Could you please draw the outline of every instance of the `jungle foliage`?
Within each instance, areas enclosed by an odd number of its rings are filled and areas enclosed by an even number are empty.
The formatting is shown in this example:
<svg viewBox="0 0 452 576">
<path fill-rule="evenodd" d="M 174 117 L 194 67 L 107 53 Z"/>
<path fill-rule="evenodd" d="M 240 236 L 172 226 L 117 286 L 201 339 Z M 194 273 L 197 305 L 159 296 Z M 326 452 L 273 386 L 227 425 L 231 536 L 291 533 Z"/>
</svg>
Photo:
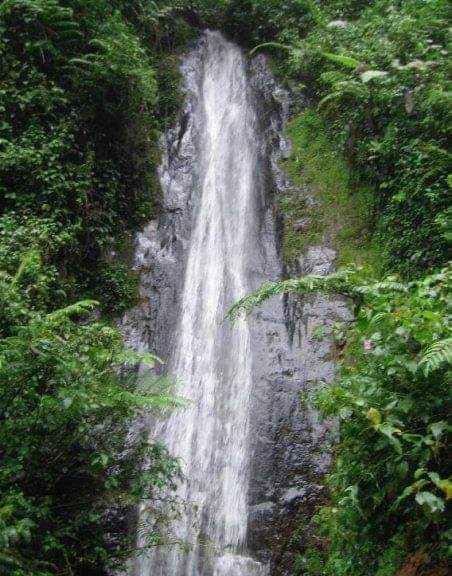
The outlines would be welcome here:
<svg viewBox="0 0 452 576">
<path fill-rule="evenodd" d="M 315 541 L 293 538 L 299 556 L 293 573 L 321 576 L 393 576 L 397 574 L 446 574 L 450 568 L 451 535 L 447 520 L 450 516 L 451 483 L 450 422 L 451 396 L 451 280 L 449 263 L 452 236 L 450 127 L 451 99 L 450 68 L 451 3 L 443 0 L 355 0 L 348 2 L 327 0 L 280 3 L 252 0 L 238 3 L 253 12 L 253 25 L 247 27 L 248 11 L 238 9 L 236 25 L 254 54 L 262 49 L 271 55 L 279 75 L 288 81 L 303 110 L 288 126 L 294 152 L 286 167 L 296 184 L 319 190 L 321 229 L 311 213 L 309 223 L 296 230 L 298 218 L 306 220 L 302 197 L 293 192 L 280 205 L 287 221 L 283 245 L 289 256 L 310 242 L 331 240 L 343 262 L 364 262 L 367 270 L 344 269 L 328 277 L 310 277 L 267 285 L 235 306 L 231 315 L 253 308 L 272 295 L 290 292 L 300 294 L 317 290 L 341 293 L 355 301 L 356 320 L 347 327 L 337 325 L 342 357 L 335 386 L 323 388 L 308 400 L 325 415 L 341 419 L 340 440 L 335 450 L 335 464 L 327 479 L 331 502 L 319 510 L 312 527 L 321 538 Z M 375 245 L 379 261 L 377 271 L 371 269 Z M 328 218 L 329 205 L 337 203 L 338 211 Z M 363 214 L 360 233 L 354 216 Z M 304 14 L 300 17 L 286 18 L 298 9 Z M 385 280 L 375 280 L 375 273 L 384 274 Z"/>
<path fill-rule="evenodd" d="M 1 310 L 6 310 L 10 335 L 0 339 L 0 494 L 0 573 L 17 576 L 62 574 L 99 575 L 122 567 L 135 550 L 134 537 L 127 527 L 131 514 L 143 497 L 150 498 L 156 510 L 164 499 L 162 488 L 170 486 L 178 473 L 177 463 L 169 458 L 163 447 L 150 444 L 144 431 L 130 435 L 130 424 L 145 410 L 173 406 L 175 402 L 151 382 L 137 386 L 136 378 L 121 376 L 119 370 L 126 359 L 135 362 L 140 359 L 152 367 L 154 358 L 128 355 L 124 352 L 122 339 L 116 329 L 99 322 L 79 321 L 98 303 L 83 301 L 49 313 L 31 311 L 19 297 L 23 281 L 37 272 L 38 258 L 34 255 L 24 261 L 14 277 L 2 275 L 0 293 Z M 148 541 L 154 543 L 158 528 L 148 524 L 145 528 Z M 16 309 L 28 317 L 17 316 L 17 325 L 10 324 Z"/>
<path fill-rule="evenodd" d="M 355 178 L 347 160 L 330 137 L 328 126 L 319 112 L 311 107 L 296 115 L 288 124 L 286 131 L 291 143 L 291 155 L 281 163 L 292 184 L 277 199 L 279 210 L 283 215 L 282 251 L 284 259 L 289 265 L 310 245 L 322 244 L 334 247 L 337 252 L 336 266 L 352 264 L 371 267 L 375 270 L 379 270 L 382 263 L 378 241 L 373 236 L 372 231 L 375 225 L 375 205 L 372 187 L 367 183 Z"/>
<path fill-rule="evenodd" d="M 393 276 L 380 281 L 372 280 L 359 269 L 344 269 L 328 276 L 310 276 L 262 286 L 258 292 L 239 301 L 230 312 L 231 317 L 251 310 L 274 295 L 291 293 L 302 295 L 315 291 L 331 292 L 351 298 L 355 305 L 355 321 L 349 326 L 337 325 L 334 330 L 339 346 L 343 347 L 342 360 L 335 385 L 319 387 L 307 400 L 326 416 L 340 419 L 340 441 L 336 451 L 335 465 L 327 480 L 330 491 L 330 503 L 319 510 L 313 521 L 316 532 L 325 538 L 315 543 L 303 541 L 297 543 L 304 551 L 298 558 L 293 573 L 317 576 L 393 576 L 411 554 L 420 554 L 422 566 L 439 570 L 446 565 L 452 543 L 447 511 L 452 495 L 450 440 L 452 428 L 450 424 L 452 361 L 451 299 L 452 273 L 449 267 L 420 280 L 405 283 Z"/>
<path fill-rule="evenodd" d="M 7 218 L 20 217 L 23 227 L 31 218 L 34 230 L 42 224 L 41 238 L 53 227 L 45 248 L 45 263 L 57 266 L 62 282 L 54 305 L 58 305 L 82 292 L 88 296 L 96 287 L 98 295 L 104 292 L 99 286 L 100 272 L 110 265 L 106 256 L 126 232 L 137 225 L 151 211 L 154 201 L 148 190 L 155 190 L 153 152 L 161 119 L 158 94 L 159 73 L 145 44 L 137 29 L 138 25 L 123 16 L 121 2 L 92 1 L 80 2 L 60 2 L 56 0 L 4 0 L 0 7 L 0 38 L 2 65 L 0 144 L 0 208 Z M 135 7 L 140 22 L 146 22 L 147 12 L 138 1 Z M 120 310 L 131 302 L 119 300 L 115 306 Z"/>
<path fill-rule="evenodd" d="M 170 120 L 178 101 L 178 82 L 170 24 L 176 26 L 179 13 L 153 3 L 94 0 L 3 0 L 0 4 L 0 410 L 0 573 L 5 574 L 42 576 L 51 574 L 98 575 L 123 567 L 136 547 L 126 528 L 131 509 L 145 496 L 158 508 L 163 486 L 171 487 L 178 467 L 161 446 L 150 445 L 145 434 L 129 432 L 143 410 L 168 408 L 176 403 L 163 387 L 136 379 L 121 368 L 125 361 L 154 364 L 155 358 L 125 356 L 121 336 L 113 326 L 96 320 L 100 310 L 117 314 L 136 300 L 137 281 L 114 254 L 121 253 L 128 233 L 159 207 L 154 172 L 158 131 Z M 152 525 L 142 528 L 149 542 L 155 543 L 156 533 Z"/>
<path fill-rule="evenodd" d="M 383 251 L 386 268 L 413 277 L 445 263 L 450 258 L 451 224 L 450 205 L 452 158 L 447 146 L 451 136 L 450 31 L 451 6 L 447 0 L 422 0 L 365 2 L 361 1 L 345 3 L 325 0 L 321 2 L 299 2 L 306 5 L 312 19 L 300 30 L 292 25 L 276 25 L 277 31 L 270 35 L 262 36 L 257 25 L 250 39 L 254 42 L 271 41 L 261 47 L 271 52 L 280 64 L 280 72 L 292 80 L 304 99 L 305 104 L 318 108 L 331 137 L 345 154 L 355 177 L 374 186 L 374 205 L 377 211 L 377 237 Z M 266 4 L 271 13 L 268 21 L 277 23 L 278 5 Z"/>
</svg>

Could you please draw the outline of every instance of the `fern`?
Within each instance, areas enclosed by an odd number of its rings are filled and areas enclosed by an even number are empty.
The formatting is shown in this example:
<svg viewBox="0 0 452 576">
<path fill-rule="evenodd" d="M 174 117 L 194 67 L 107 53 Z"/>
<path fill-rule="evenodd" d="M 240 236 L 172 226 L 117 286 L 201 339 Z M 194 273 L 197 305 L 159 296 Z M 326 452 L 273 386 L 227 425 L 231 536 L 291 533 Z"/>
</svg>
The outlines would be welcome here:
<svg viewBox="0 0 452 576">
<path fill-rule="evenodd" d="M 325 27 L 327 23 L 327 19 L 322 11 L 314 0 L 306 0 L 307 8 L 317 25 L 321 27 Z"/>
<path fill-rule="evenodd" d="M 347 79 L 347 75 L 343 72 L 338 70 L 335 70 L 331 71 L 324 72 L 320 75 L 320 79 L 322 83 L 331 85 L 335 85 L 337 82 L 342 81 Z"/>
<path fill-rule="evenodd" d="M 326 52 L 322 52 L 322 56 L 328 60 L 345 67 L 350 69 L 354 69 L 359 66 L 361 62 L 352 57 L 344 55 L 337 54 Z"/>
<path fill-rule="evenodd" d="M 304 294 L 316 291 L 322 291 L 342 294 L 346 296 L 352 296 L 356 291 L 355 282 L 356 276 L 360 271 L 350 268 L 345 268 L 337 272 L 328 276 L 324 276 L 311 274 L 301 278 L 295 279 L 291 279 L 280 282 L 266 283 L 254 294 L 244 297 L 232 306 L 228 313 L 227 317 L 231 319 L 235 319 L 243 313 L 249 313 L 256 307 L 275 295 L 296 293 L 297 294 Z"/>
<path fill-rule="evenodd" d="M 379 326 L 384 323 L 388 320 L 389 314 L 388 312 L 379 312 L 373 316 L 372 317 L 369 323 L 370 326 L 375 327 Z"/>
<path fill-rule="evenodd" d="M 139 364 L 141 363 L 145 365 L 149 368 L 154 368 L 156 364 L 163 364 L 163 361 L 159 357 L 145 351 L 138 351 L 127 349 L 123 349 L 117 360 L 121 363 Z"/>
<path fill-rule="evenodd" d="M 232 306 L 228 313 L 227 317 L 233 320 L 243 313 L 248 314 L 255 308 L 273 296 L 283 294 L 305 294 L 318 291 L 329 293 L 334 293 L 353 298 L 359 305 L 364 298 L 371 299 L 386 293 L 405 293 L 409 291 L 409 287 L 397 281 L 396 277 L 392 276 L 383 281 L 377 281 L 363 277 L 361 269 L 351 267 L 342 269 L 327 276 L 311 274 L 300 278 L 286 280 L 281 282 L 265 283 L 254 293 L 241 299 Z"/>
<path fill-rule="evenodd" d="M 320 110 L 324 105 L 331 101 L 340 99 L 343 95 L 339 92 L 332 92 L 321 99 L 318 105 L 318 109 Z"/>
<path fill-rule="evenodd" d="M 265 42 L 267 43 L 262 43 L 256 46 L 252 49 L 250 50 L 249 55 L 250 57 L 254 56 L 254 55 L 258 50 L 270 48 L 274 48 L 284 50 L 291 52 L 296 51 L 296 50 L 293 46 L 289 45 L 282 44 L 277 42 Z"/>
<path fill-rule="evenodd" d="M 408 292 L 408 287 L 402 283 L 397 281 L 394 277 L 390 277 L 383 281 L 374 282 L 369 284 L 364 284 L 355 287 L 356 292 L 362 295 L 371 296 L 379 296 L 383 293 L 401 293 Z"/>
<path fill-rule="evenodd" d="M 336 82 L 333 86 L 333 91 L 321 100 L 318 105 L 319 109 L 325 105 L 328 102 L 332 100 L 339 100 L 347 96 L 361 100 L 366 100 L 369 96 L 369 91 L 367 87 L 360 82 L 353 80 L 343 80 Z"/>
<path fill-rule="evenodd" d="M 12 285 L 18 284 L 27 273 L 31 271 L 32 272 L 41 265 L 41 258 L 37 248 L 33 248 L 23 256 L 18 267 L 17 271 L 12 280 Z"/>
<path fill-rule="evenodd" d="M 92 300 L 84 300 L 70 305 L 66 307 L 55 311 L 47 315 L 47 319 L 52 323 L 58 323 L 66 319 L 83 315 L 91 311 L 99 305 L 98 301 Z"/>
<path fill-rule="evenodd" d="M 427 349 L 419 363 L 419 366 L 423 369 L 425 376 L 438 369 L 445 364 L 452 364 L 452 336 L 438 341 L 433 344 Z"/>
</svg>

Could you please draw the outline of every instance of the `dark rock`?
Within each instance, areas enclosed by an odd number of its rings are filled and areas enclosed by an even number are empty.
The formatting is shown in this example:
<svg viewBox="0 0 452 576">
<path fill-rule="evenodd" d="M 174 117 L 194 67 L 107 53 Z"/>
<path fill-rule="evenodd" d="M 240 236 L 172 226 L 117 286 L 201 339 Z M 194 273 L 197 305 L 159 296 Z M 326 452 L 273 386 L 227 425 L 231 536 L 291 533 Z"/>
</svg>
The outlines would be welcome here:
<svg viewBox="0 0 452 576">
<path fill-rule="evenodd" d="M 293 229 L 298 232 L 300 232 L 304 231 L 309 227 L 311 223 L 311 219 L 309 218 L 301 218 L 303 219 L 296 220 L 293 224 Z"/>
<path fill-rule="evenodd" d="M 255 377 L 250 417 L 251 445 L 248 547 L 256 558 L 269 564 L 273 576 L 289 575 L 294 553 L 287 545 L 293 530 L 299 526 L 301 516 L 307 521 L 323 497 L 322 478 L 330 466 L 331 456 L 328 447 L 337 430 L 336 422 L 323 420 L 300 400 L 300 394 L 333 381 L 335 372 L 334 345 L 329 335 L 334 321 L 350 319 L 350 314 L 344 301 L 334 296 L 312 295 L 304 298 L 292 296 L 284 299 L 274 298 L 253 314 L 251 327 Z M 159 172 L 163 195 L 163 211 L 158 221 L 152 221 L 137 235 L 135 268 L 141 271 L 141 304 L 124 315 L 121 324 L 128 345 L 133 348 L 151 350 L 166 360 L 173 345 L 193 213 L 199 191 L 193 167 L 193 142 L 197 139 L 196 128 L 192 123 L 194 100 L 189 94 L 200 65 L 194 52 L 183 60 L 184 75 L 188 83 L 187 96 L 176 127 L 167 131 L 162 139 L 162 160 Z M 274 80 L 264 55 L 258 55 L 251 63 L 250 74 L 263 135 L 262 144 L 262 176 L 265 181 L 265 196 L 260 201 L 260 234 L 263 265 L 258 263 L 252 271 L 254 287 L 258 287 L 264 280 L 281 280 L 286 272 L 295 275 L 311 273 L 325 274 L 334 269 L 335 251 L 323 246 L 311 246 L 289 270 L 284 271 L 280 254 L 280 225 L 274 216 L 275 197 L 292 185 L 279 167 L 281 159 L 290 155 L 290 145 L 282 133 L 291 105 L 289 94 Z M 326 335 L 320 342 L 313 337 L 317 324 L 325 325 Z M 315 199 L 306 203 L 307 209 L 315 204 Z M 310 218 L 305 218 L 300 226 L 307 226 Z"/>
</svg>

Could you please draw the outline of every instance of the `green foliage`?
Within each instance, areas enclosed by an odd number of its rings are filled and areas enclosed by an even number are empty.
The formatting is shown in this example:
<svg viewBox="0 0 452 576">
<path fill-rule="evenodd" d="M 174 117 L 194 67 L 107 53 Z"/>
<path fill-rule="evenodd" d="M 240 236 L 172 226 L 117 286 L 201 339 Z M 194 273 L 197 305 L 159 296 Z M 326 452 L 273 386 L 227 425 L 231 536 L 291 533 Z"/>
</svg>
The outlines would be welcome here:
<svg viewBox="0 0 452 576">
<path fill-rule="evenodd" d="M 165 125 L 177 106 L 178 82 L 174 57 L 168 52 L 179 16 L 165 3 L 94 0 L 5 0 L 0 3 L 0 315 L 0 572 L 17 576 L 61 574 L 86 576 L 121 570 L 136 547 L 127 522 L 138 502 L 145 496 L 160 518 L 163 490 L 171 486 L 179 468 L 162 447 L 150 444 L 138 426 L 142 412 L 180 405 L 167 382 L 153 380 L 151 368 L 156 359 L 150 355 L 125 353 L 118 330 L 95 320 L 102 311 L 118 314 L 136 302 L 138 281 L 121 259 L 110 254 L 123 251 L 124 238 L 158 206 L 155 167 L 159 128 Z M 158 544 L 158 526 L 151 524 L 142 527 L 150 544 Z M 133 368 L 138 362 L 148 365 L 147 376 L 138 381 Z"/>
<path fill-rule="evenodd" d="M 10 336 L 0 339 L 0 393 L 2 398 L 0 414 L 0 451 L 2 455 L 0 474 L 0 543 L 4 558 L 17 564 L 16 576 L 31 574 L 42 576 L 68 570 L 73 574 L 100 574 L 105 568 L 120 569 L 133 550 L 133 541 L 127 537 L 125 514 L 145 496 L 153 498 L 157 507 L 161 487 L 171 481 L 177 471 L 176 463 L 169 460 L 163 448 L 149 444 L 145 434 L 136 433 L 132 438 L 129 432 L 131 424 L 143 409 L 175 405 L 170 398 L 162 401 L 162 393 L 142 384 L 138 393 L 134 379 L 119 376 L 118 368 L 124 361 L 123 343 L 116 329 L 100 323 L 77 322 L 77 318 L 85 316 L 97 303 L 86 300 L 48 314 L 30 312 L 27 323 L 15 326 Z"/>
<path fill-rule="evenodd" d="M 90 89 L 99 83 L 103 84 L 111 82 L 111 77 L 117 76 L 118 82 L 125 82 L 127 90 L 131 92 L 132 97 L 140 98 L 142 105 L 146 107 L 146 112 L 150 112 L 149 108 L 157 101 L 155 74 L 154 70 L 150 67 L 146 52 L 139 39 L 132 29 L 124 20 L 120 13 L 116 12 L 109 17 L 106 22 L 102 23 L 98 29 L 97 35 L 88 45 L 96 51 L 84 55 L 83 58 L 72 58 L 69 63 L 76 66 L 81 77 L 85 76 Z"/>
<path fill-rule="evenodd" d="M 293 34 L 289 24 L 264 38 L 273 44 L 290 39 L 291 46 L 271 53 L 280 60 L 279 70 L 296 82 L 302 82 L 310 104 L 319 106 L 330 136 L 335 138 L 338 148 L 343 150 L 354 174 L 371 183 L 375 189 L 376 235 L 383 248 L 386 268 L 401 272 L 408 278 L 447 263 L 450 255 L 450 195 L 447 179 L 452 170 L 447 145 L 450 135 L 450 79 L 448 74 L 449 64 L 450 29 L 447 24 L 451 17 L 450 3 L 445 0 L 395 2 L 391 1 L 339 3 L 333 0 L 325 0 L 317 4 L 327 25 L 312 22 L 300 33 Z"/>
<path fill-rule="evenodd" d="M 326 52 L 322 53 L 323 57 L 332 62 L 340 65 L 346 68 L 354 69 L 359 66 L 360 62 L 354 58 L 344 55 L 340 55 Z"/>
<path fill-rule="evenodd" d="M 146 217 L 157 200 L 154 171 L 154 153 L 158 139 L 156 129 L 164 120 L 157 116 L 167 110 L 158 110 L 157 86 L 163 93 L 166 80 L 155 73 L 153 59 L 134 26 L 141 27 L 140 2 L 136 4 L 135 23 L 129 23 L 119 9 L 121 3 L 100 1 L 62 3 L 56 0 L 7 0 L 0 5 L 0 43 L 2 54 L 0 102 L 3 120 L 0 126 L 0 209 L 4 212 L 22 212 L 33 218 L 41 218 L 73 233 L 71 242 L 60 244 L 55 252 L 48 251 L 45 259 L 64 276 L 68 296 L 76 298 L 82 285 L 87 296 L 95 289 L 108 297 L 108 288 L 101 290 L 96 269 L 106 249 L 111 248 L 126 230 L 133 228 Z"/>
<path fill-rule="evenodd" d="M 325 17 L 316 0 L 290 0 L 283 2 L 279 0 L 231 0 L 228 4 L 223 20 L 225 29 L 245 44 L 253 46 L 258 43 L 275 39 L 285 42 L 291 42 L 316 24 L 322 28 L 325 24 Z"/>
<path fill-rule="evenodd" d="M 422 366 L 426 375 L 439 368 L 444 364 L 448 364 L 452 363 L 452 338 L 446 338 L 446 339 L 435 342 L 425 353 L 420 363 Z"/>
<path fill-rule="evenodd" d="M 271 282 L 263 284 L 255 293 L 244 297 L 235 303 L 228 312 L 228 317 L 234 319 L 243 313 L 249 313 L 256 307 L 275 295 L 288 294 L 292 293 L 302 295 L 316 291 L 321 291 L 339 294 L 349 298 L 353 298 L 359 307 L 362 303 L 363 298 L 369 295 L 378 295 L 388 293 L 407 293 L 408 289 L 405 285 L 392 276 L 382 281 L 362 282 L 363 272 L 361 268 L 350 267 L 352 268 L 343 268 L 337 272 L 328 276 L 311 274 L 300 278 L 289 279 L 279 282 Z"/>
<path fill-rule="evenodd" d="M 130 270 L 130 267 L 121 262 L 115 262 L 109 263 L 105 262 L 100 267 L 99 274 L 100 286 L 102 290 L 106 290 L 103 299 L 103 304 L 105 311 L 117 314 L 131 308 L 137 303 L 137 299 L 139 280 L 138 274 Z M 95 296 L 97 291 L 94 291 Z"/>
<path fill-rule="evenodd" d="M 452 495 L 450 437 L 452 427 L 449 423 L 451 397 L 450 384 L 452 374 L 451 339 L 451 304 L 452 270 L 447 268 L 422 280 L 403 283 L 392 277 L 379 281 L 367 279 L 359 269 L 345 269 L 329 276 L 310 276 L 262 286 L 258 292 L 239 301 L 229 313 L 233 317 L 244 311 L 248 312 L 271 296 L 286 293 L 304 294 L 320 290 L 349 296 L 355 303 L 356 321 L 349 326 L 347 343 L 336 383 L 328 387 L 321 386 L 309 401 L 326 416 L 341 419 L 340 442 L 336 450 L 334 467 L 327 480 L 332 500 L 316 514 L 317 529 L 329 544 L 322 550 L 309 550 L 298 562 L 303 574 L 330 576 L 367 576 L 371 574 L 393 576 L 407 555 L 420 551 L 435 564 L 445 561 L 451 542 L 447 529 L 446 508 Z"/>
<path fill-rule="evenodd" d="M 371 266 L 378 270 L 379 254 L 371 237 L 374 224 L 374 201 L 371 189 L 366 185 L 353 179 L 350 168 L 342 156 L 337 153 L 337 145 L 331 138 L 320 114 L 312 109 L 301 113 L 290 122 L 287 132 L 291 142 L 291 157 L 282 165 L 295 186 L 287 191 L 279 200 L 280 209 L 284 215 L 283 252 L 285 258 L 298 257 L 307 245 L 321 242 L 337 249 L 339 255 L 338 260 L 340 265 L 356 264 Z M 312 197 L 316 203 L 307 202 L 306 194 Z"/>
</svg>

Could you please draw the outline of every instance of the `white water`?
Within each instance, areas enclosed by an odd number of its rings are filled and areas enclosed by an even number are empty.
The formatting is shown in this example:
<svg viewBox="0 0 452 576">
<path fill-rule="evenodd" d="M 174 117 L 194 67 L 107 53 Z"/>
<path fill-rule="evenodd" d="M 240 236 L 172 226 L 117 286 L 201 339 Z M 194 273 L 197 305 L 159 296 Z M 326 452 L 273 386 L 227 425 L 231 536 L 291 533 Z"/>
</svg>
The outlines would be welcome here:
<svg viewBox="0 0 452 576">
<path fill-rule="evenodd" d="M 258 151 L 259 141 L 255 108 L 247 74 L 246 59 L 236 46 L 224 40 L 220 34 L 208 32 L 201 48 L 203 72 L 199 76 L 192 122 L 196 135 L 192 170 L 196 173 L 198 188 L 194 195 L 197 200 L 188 253 L 177 335 L 170 370 L 179 383 L 178 394 L 193 401 L 186 409 L 174 411 L 157 432 L 172 454 L 180 458 L 185 478 L 179 489 L 179 497 L 187 503 L 182 516 L 173 526 L 173 538 L 190 546 L 188 550 L 175 546 L 161 547 L 140 562 L 139 576 L 261 576 L 266 572 L 263 566 L 246 556 L 248 468 L 249 458 L 249 415 L 253 378 L 250 330 L 246 319 L 237 320 L 233 326 L 223 318 L 231 304 L 251 291 L 249 268 L 258 251 L 257 197 L 260 192 Z"/>
</svg>

